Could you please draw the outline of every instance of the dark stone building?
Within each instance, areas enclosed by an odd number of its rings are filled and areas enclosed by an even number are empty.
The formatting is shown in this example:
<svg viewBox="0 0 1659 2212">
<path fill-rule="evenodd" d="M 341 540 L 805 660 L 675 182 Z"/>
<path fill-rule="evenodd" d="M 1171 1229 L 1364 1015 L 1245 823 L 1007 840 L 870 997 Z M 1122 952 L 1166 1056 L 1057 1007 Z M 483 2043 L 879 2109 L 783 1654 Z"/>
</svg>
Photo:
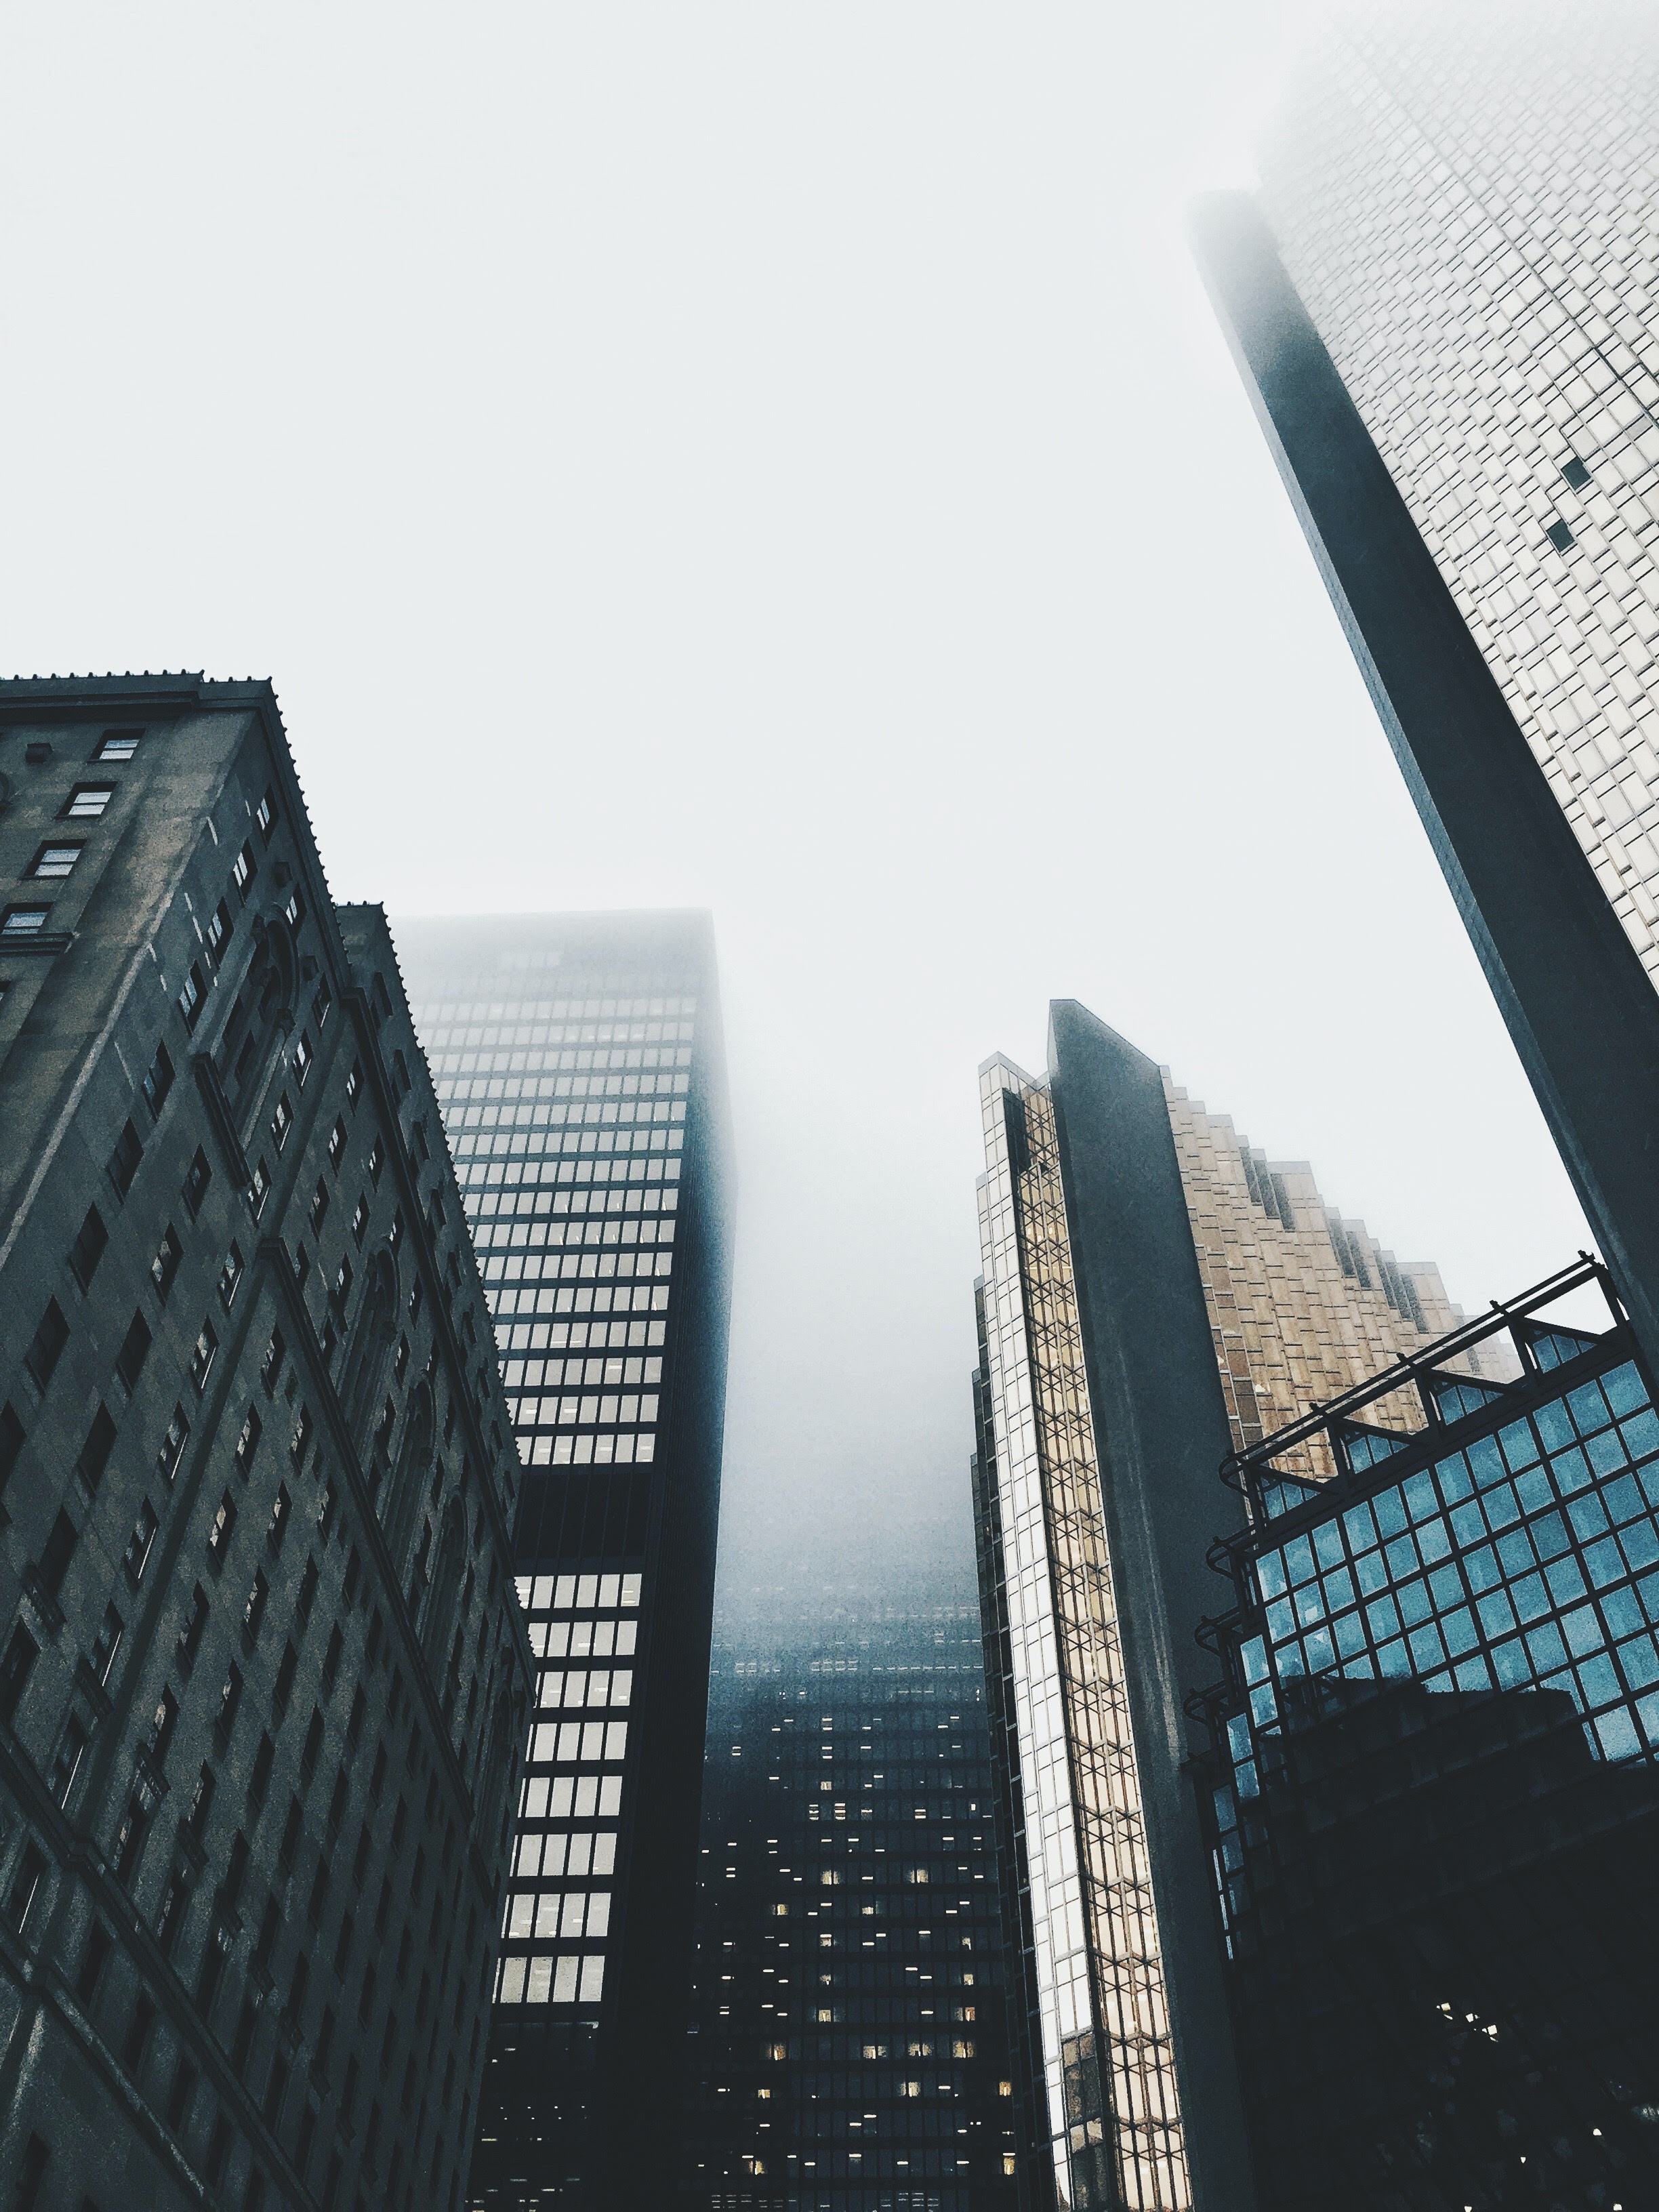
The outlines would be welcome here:
<svg viewBox="0 0 1659 2212">
<path fill-rule="evenodd" d="M 331 903 L 270 686 L 179 677 L 0 684 L 0 2172 L 19 2207 L 454 2207 L 467 2173 L 530 1684 L 507 1540 L 520 1475 L 461 1206 L 382 915 Z"/>
<path fill-rule="evenodd" d="M 470 2203 L 494 2212 L 556 2203 L 604 2212 L 659 2211 L 678 2160 L 724 1419 L 732 1202 L 728 1111 L 713 932 L 706 914 L 524 915 L 398 925 L 477 1249 L 524 1473 L 514 1556 L 538 1676 Z"/>
<path fill-rule="evenodd" d="M 1341 2204 L 1370 2212 L 1537 2204 L 1585 2212 L 1659 2202 L 1659 1923 L 1651 1878 L 1659 1838 L 1659 1415 L 1633 1330 L 1598 1267 L 1588 1262 L 1237 1456 L 1226 1471 L 1243 1493 L 1249 1526 L 1216 1550 L 1236 1602 L 1203 1631 L 1226 1676 L 1210 1695 L 1212 1856 L 1261 2201 L 1291 2212 Z M 1608 1290 L 1609 1327 L 1563 1326 L 1552 1309 L 1597 1276 Z M 1504 1382 L 1472 1375 L 1469 1352 L 1498 1336 L 1511 1341 L 1519 1370 Z M 1312 1484 L 1291 1471 L 1314 1435 L 1337 1461 L 1334 1477 Z"/>
<path fill-rule="evenodd" d="M 684 2212 L 1014 2212 L 1014 2141 L 984 1675 L 972 1590 L 946 1587 L 896 1603 L 866 1591 L 779 1604 L 776 1619 L 732 1626 L 718 1644 L 711 1692 L 689 2146 L 680 2197 Z"/>
</svg>

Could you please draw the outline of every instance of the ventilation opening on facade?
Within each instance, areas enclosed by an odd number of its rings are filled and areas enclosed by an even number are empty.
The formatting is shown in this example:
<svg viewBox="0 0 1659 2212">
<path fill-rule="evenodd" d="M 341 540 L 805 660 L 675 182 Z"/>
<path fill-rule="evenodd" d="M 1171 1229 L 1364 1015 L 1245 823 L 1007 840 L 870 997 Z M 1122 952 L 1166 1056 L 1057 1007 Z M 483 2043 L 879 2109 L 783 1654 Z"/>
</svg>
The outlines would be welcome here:
<svg viewBox="0 0 1659 2212">
<path fill-rule="evenodd" d="M 1576 543 L 1574 532 L 1564 520 L 1558 520 L 1547 526 L 1547 534 L 1552 544 L 1558 551 L 1563 553 L 1571 549 Z"/>
<path fill-rule="evenodd" d="M 1574 454 L 1563 464 L 1561 472 L 1565 482 L 1575 490 L 1582 490 L 1591 483 L 1590 471 L 1583 461 Z"/>
</svg>

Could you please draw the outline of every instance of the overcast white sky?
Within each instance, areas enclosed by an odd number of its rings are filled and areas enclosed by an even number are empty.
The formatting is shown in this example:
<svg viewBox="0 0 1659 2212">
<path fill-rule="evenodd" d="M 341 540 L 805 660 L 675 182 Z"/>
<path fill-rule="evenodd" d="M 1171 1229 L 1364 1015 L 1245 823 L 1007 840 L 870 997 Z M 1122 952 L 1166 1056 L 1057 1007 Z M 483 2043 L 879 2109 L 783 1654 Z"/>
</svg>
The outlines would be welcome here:
<svg viewBox="0 0 1659 2212">
<path fill-rule="evenodd" d="M 1553 1270 L 1587 1235 L 1203 301 L 1179 228 L 1193 190 L 1249 179 L 1248 136 L 1284 62 L 1288 15 L 1259 0 L 1109 5 L 818 4 L 149 5 L 15 0 L 0 15 L 0 663 L 19 672 L 183 667 L 275 679 L 336 891 L 407 912 L 708 904 L 721 942 L 742 1182 L 723 1545 L 727 1599 L 793 1553 L 806 1572 L 965 1553 L 978 1061 L 996 1048 L 1040 1066 L 1048 998 L 1079 996 L 1276 1156 L 1311 1158 L 1327 1197 L 1476 1306 Z"/>
</svg>

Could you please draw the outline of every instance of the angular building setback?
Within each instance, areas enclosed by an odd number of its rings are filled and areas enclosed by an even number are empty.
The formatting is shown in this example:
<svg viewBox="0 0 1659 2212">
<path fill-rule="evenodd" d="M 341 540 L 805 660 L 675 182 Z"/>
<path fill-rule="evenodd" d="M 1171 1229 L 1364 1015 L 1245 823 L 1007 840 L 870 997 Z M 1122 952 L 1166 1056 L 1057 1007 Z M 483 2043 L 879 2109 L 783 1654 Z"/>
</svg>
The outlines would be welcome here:
<svg viewBox="0 0 1659 2212">
<path fill-rule="evenodd" d="M 1052 1006 L 1049 1074 L 1039 1082 L 1000 1059 L 981 1071 L 987 1170 L 980 1186 L 982 1258 L 975 1486 L 993 1750 L 1001 1803 L 1006 1927 L 1018 1950 L 1012 2011 L 1023 2207 L 1114 2212 L 1121 2206 L 1232 2212 L 1251 2202 L 1249 2151 L 1189 1759 L 1187 1701 L 1202 1688 L 1206 1665 L 1191 1632 L 1215 1602 L 1206 1554 L 1217 1517 L 1213 1468 L 1313 1398 L 1334 1395 L 1457 1321 L 1432 1267 L 1401 1265 L 1322 1204 L 1305 1167 L 1273 1166 L 1079 1006 Z M 1292 1471 L 1315 1480 L 1334 1470 L 1312 1437 Z"/>
<path fill-rule="evenodd" d="M 1248 1525 L 1217 1549 L 1237 1601 L 1207 1632 L 1225 1676 L 1205 1700 L 1212 1731 L 1212 1844 L 1261 2200 L 1285 2211 L 1531 2203 L 1636 2209 L 1659 2191 L 1659 1924 L 1651 1882 L 1659 1824 L 1659 1421 L 1634 1334 L 1603 1271 L 1586 1261 L 1231 1459 Z M 1503 1340 L 1515 1358 L 1506 1382 L 1471 1380 L 1469 1351 Z M 1297 1475 L 1313 1441 L 1335 1472 L 1318 1485 Z M 1583 1296 L 1599 1283 L 1608 1316 L 1600 1328 L 1583 1325 Z"/>
<path fill-rule="evenodd" d="M 982 1658 L 971 1588 L 939 1587 L 899 1604 L 864 1589 L 781 1604 L 776 1620 L 751 1616 L 717 1643 L 711 1694 L 690 2106 L 681 2212 L 1015 2212 L 1013 2131 Z"/>
<path fill-rule="evenodd" d="M 1653 235 L 1654 174 L 1659 168 L 1659 19 L 1645 3 L 1556 7 L 1468 0 L 1467 4 L 1347 12 L 1308 55 L 1262 153 L 1261 201 L 1229 194 L 1200 205 L 1194 222 L 1199 259 L 1270 444 L 1527 1073 L 1650 1358 L 1659 1358 L 1659 1195 L 1644 1146 L 1628 1141 L 1659 1085 L 1659 279 Z"/>
<path fill-rule="evenodd" d="M 610 2212 L 659 2204 L 678 2160 L 713 1603 L 732 1253 L 730 1133 L 712 927 L 702 914 L 508 916 L 402 924 L 398 931 L 486 1286 L 524 1475 L 514 1557 L 539 1680 L 495 1997 L 488 2081 L 469 2203 L 490 2209 L 562 2203 Z"/>
<path fill-rule="evenodd" d="M 531 1682 L 530 1651 L 511 1594 L 510 1528 L 520 1475 L 459 1199 L 381 913 L 331 903 L 270 686 L 176 678 L 0 684 L 0 2172 L 12 2202 L 52 2207 L 457 2207 L 471 2157 Z"/>
</svg>

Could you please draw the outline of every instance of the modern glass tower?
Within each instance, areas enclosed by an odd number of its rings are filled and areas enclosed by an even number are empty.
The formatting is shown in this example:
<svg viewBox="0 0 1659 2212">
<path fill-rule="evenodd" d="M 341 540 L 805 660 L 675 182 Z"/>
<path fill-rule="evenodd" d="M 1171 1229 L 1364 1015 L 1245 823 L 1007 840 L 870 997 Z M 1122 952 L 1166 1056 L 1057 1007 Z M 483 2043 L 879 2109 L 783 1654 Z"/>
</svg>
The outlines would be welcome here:
<svg viewBox="0 0 1659 2212">
<path fill-rule="evenodd" d="M 482 2207 L 656 2208 L 678 2154 L 713 1602 L 732 1243 L 730 1141 L 712 927 L 703 914 L 623 915 L 405 922 L 398 934 L 479 1260 L 524 1473 L 514 1553 L 539 1680 L 469 2203 Z"/>
<path fill-rule="evenodd" d="M 1229 1461 L 1246 1525 L 1216 1550 L 1235 1601 L 1206 1634 L 1225 1674 L 1206 1700 L 1212 1733 L 1212 1844 L 1261 2197 L 1284 2211 L 1526 2203 L 1577 2208 L 1648 2205 L 1659 2188 L 1659 1931 L 1650 1904 L 1659 1814 L 1659 1437 L 1651 1381 L 1611 1281 L 1595 1262 L 1586 1262 L 1379 1374 Z M 1501 1340 L 1513 1349 L 1510 1380 L 1474 1382 L 1468 1354 Z M 1595 1284 L 1606 1300 L 1599 1327 L 1561 1302 Z M 1335 1471 L 1318 1484 L 1301 1477 L 1310 1444 Z"/>
<path fill-rule="evenodd" d="M 1653 175 L 1659 162 L 1659 16 L 1640 3 L 1561 9 L 1468 0 L 1461 6 L 1352 10 L 1308 55 L 1262 153 L 1260 201 L 1231 194 L 1201 204 L 1194 222 L 1200 261 L 1273 450 L 1528 1075 L 1650 1357 L 1659 1355 L 1659 1188 L 1632 1127 L 1646 1123 L 1659 1075 L 1659 690 L 1653 651 L 1659 627 L 1659 289 L 1652 250 Z"/>
<path fill-rule="evenodd" d="M 1251 2202 L 1246 2132 L 1189 1761 L 1187 1705 L 1212 1668 L 1192 1632 L 1216 1601 L 1206 1559 L 1219 1461 L 1307 1406 L 1426 1346 L 1457 1319 L 1431 1267 L 1399 1264 L 1362 1230 L 1325 1208 L 1305 1166 L 1274 1166 L 1083 1007 L 1057 1001 L 1051 1009 L 1049 1073 L 1036 1080 L 1000 1058 L 981 1070 L 986 1172 L 980 1184 L 982 1275 L 975 1488 L 993 1749 L 1002 1806 L 1006 1924 L 1019 1954 L 1012 2006 L 1022 2205 L 1085 2212 L 1237 2209 Z M 1333 1472 L 1316 1437 L 1292 1468 L 1314 1480 Z"/>
<path fill-rule="evenodd" d="M 1012 2119 L 982 1657 L 971 1588 L 946 1583 L 897 1602 L 867 1589 L 778 1597 L 775 1613 L 733 1623 L 718 1642 L 712 1692 L 698 1942 L 693 2101 L 683 2209 L 686 2212 L 1016 2212 Z"/>
</svg>

